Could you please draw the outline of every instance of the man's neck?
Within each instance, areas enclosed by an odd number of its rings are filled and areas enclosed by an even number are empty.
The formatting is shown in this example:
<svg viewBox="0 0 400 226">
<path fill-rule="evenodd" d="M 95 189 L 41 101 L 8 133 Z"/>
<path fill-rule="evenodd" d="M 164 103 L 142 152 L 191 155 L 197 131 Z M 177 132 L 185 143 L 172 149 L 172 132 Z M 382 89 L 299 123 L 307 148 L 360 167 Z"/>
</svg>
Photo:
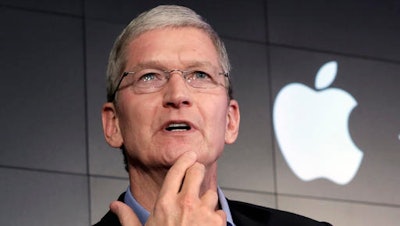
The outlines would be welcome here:
<svg viewBox="0 0 400 226">
<path fill-rule="evenodd" d="M 164 182 L 165 177 L 168 171 L 166 169 L 152 170 L 144 170 L 141 168 L 130 167 L 129 172 L 130 190 L 132 194 L 140 205 L 150 212 L 153 208 L 158 196 Z M 217 164 L 216 162 L 211 165 L 207 166 L 205 174 L 204 179 L 201 185 L 199 197 L 200 197 L 208 190 L 217 191 Z"/>
</svg>

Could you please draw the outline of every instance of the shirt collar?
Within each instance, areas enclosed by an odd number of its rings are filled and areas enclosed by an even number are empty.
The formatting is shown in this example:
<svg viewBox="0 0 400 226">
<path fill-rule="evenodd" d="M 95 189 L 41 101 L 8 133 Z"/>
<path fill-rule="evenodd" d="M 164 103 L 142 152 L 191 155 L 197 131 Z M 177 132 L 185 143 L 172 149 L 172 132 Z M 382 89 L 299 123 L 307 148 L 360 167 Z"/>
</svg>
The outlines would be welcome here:
<svg viewBox="0 0 400 226">
<path fill-rule="evenodd" d="M 235 226 L 234 222 L 233 221 L 229 206 L 226 198 L 221 189 L 219 187 L 217 188 L 218 194 L 220 205 L 222 209 L 225 213 L 227 217 L 227 226 Z"/>
<path fill-rule="evenodd" d="M 127 205 L 131 207 L 138 217 L 143 226 L 146 222 L 150 214 L 147 210 L 142 207 L 135 199 L 130 191 L 129 187 L 128 187 L 125 194 L 124 201 Z M 236 226 L 233 222 L 232 217 L 227 200 L 226 200 L 225 196 L 220 188 L 218 187 L 217 189 L 219 200 L 220 205 L 222 209 L 225 213 L 227 217 L 227 226 Z"/>
<path fill-rule="evenodd" d="M 146 225 L 145 224 L 150 214 L 149 213 L 149 212 L 138 203 L 133 196 L 129 188 L 130 187 L 128 187 L 125 194 L 124 201 L 127 205 L 131 207 L 138 217 L 142 225 Z"/>
</svg>

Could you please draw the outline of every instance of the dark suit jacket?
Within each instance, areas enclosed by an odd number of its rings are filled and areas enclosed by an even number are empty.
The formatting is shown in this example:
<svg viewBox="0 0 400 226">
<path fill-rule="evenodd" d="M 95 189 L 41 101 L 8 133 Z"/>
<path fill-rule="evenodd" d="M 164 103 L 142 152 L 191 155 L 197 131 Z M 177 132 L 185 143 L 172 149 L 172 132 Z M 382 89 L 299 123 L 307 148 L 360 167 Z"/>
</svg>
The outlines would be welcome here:
<svg viewBox="0 0 400 226">
<path fill-rule="evenodd" d="M 229 207 L 231 212 L 234 223 L 238 226 L 329 226 L 330 224 L 322 222 L 318 222 L 314 220 L 295 214 L 287 212 L 269 208 L 254 205 L 242 202 L 228 200 Z M 121 226 L 118 219 L 116 215 L 109 211 L 95 226 Z M 123 202 L 125 192 L 117 199 Z"/>
</svg>

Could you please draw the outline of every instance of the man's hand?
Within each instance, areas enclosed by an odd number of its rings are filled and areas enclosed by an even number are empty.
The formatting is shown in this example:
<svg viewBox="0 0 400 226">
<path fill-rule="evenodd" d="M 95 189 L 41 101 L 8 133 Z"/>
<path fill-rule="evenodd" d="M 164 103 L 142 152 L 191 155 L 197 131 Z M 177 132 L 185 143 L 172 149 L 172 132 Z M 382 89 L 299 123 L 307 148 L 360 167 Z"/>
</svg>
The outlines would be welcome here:
<svg viewBox="0 0 400 226">
<path fill-rule="evenodd" d="M 216 191 L 208 190 L 200 197 L 201 186 L 205 175 L 205 166 L 196 162 L 197 157 L 195 153 L 191 152 L 187 152 L 178 158 L 176 162 L 171 168 L 167 174 L 158 198 L 147 222 L 145 226 L 171 226 L 184 225 L 188 226 L 205 225 L 215 226 L 220 225 L 226 226 L 226 214 L 221 210 L 217 210 L 218 202 L 218 196 Z M 110 206 L 111 210 L 117 215 L 120 221 L 123 226 L 139 226 L 140 223 L 137 217 L 129 207 L 120 202 L 113 202 Z"/>
<path fill-rule="evenodd" d="M 127 205 L 122 202 L 118 201 L 115 201 L 110 204 L 110 209 L 113 213 L 117 215 L 120 222 L 122 226 L 142 226 L 142 225 L 138 218 L 131 208 Z"/>
</svg>

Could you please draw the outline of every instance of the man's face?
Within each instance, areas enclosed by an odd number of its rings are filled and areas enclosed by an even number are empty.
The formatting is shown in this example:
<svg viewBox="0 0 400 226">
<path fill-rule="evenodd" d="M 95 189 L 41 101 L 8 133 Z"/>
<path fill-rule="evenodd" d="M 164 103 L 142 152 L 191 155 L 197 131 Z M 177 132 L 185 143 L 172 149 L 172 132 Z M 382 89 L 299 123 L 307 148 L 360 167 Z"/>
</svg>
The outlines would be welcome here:
<svg viewBox="0 0 400 226">
<path fill-rule="evenodd" d="M 170 167 L 183 152 L 194 151 L 198 154 L 198 161 L 206 165 L 214 163 L 222 152 L 225 144 L 234 142 L 237 136 L 239 124 L 239 108 L 236 100 L 228 100 L 226 87 L 220 86 L 210 89 L 202 89 L 194 88 L 187 84 L 179 72 L 171 74 L 169 81 L 158 91 L 150 93 L 137 93 L 129 86 L 131 77 L 125 77 L 121 84 L 121 88 L 117 94 L 116 106 L 108 102 L 103 109 L 103 124 L 107 140 L 110 145 L 116 147 L 124 145 L 130 162 L 135 161 L 150 167 Z M 216 72 L 222 72 L 217 52 L 211 40 L 206 33 L 199 29 L 186 27 L 187 28 L 168 28 L 158 29 L 146 32 L 130 42 L 126 56 L 127 62 L 124 71 L 134 71 L 138 66 L 164 70 L 180 69 L 185 70 L 200 66 Z M 174 124 L 185 125 L 182 129 L 173 129 Z M 225 84 L 224 78 L 221 74 L 218 80 Z"/>
</svg>

